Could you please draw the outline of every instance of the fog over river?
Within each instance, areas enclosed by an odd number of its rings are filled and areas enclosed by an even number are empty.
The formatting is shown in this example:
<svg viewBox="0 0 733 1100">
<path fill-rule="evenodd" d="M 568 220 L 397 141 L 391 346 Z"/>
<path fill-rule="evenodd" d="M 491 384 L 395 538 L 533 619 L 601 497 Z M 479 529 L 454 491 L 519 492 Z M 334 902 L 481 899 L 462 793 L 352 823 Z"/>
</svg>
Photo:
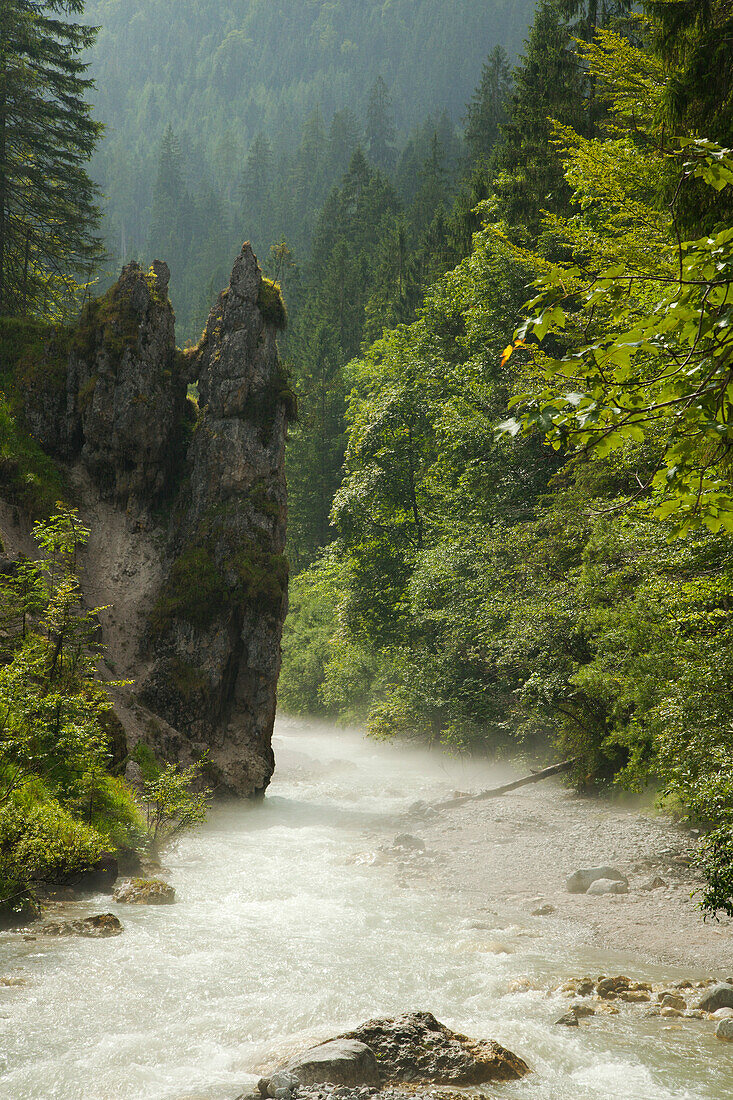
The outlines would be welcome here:
<svg viewBox="0 0 733 1100">
<path fill-rule="evenodd" d="M 214 810 L 205 828 L 184 838 L 164 859 L 179 900 L 173 907 L 118 906 L 100 895 L 74 908 L 83 912 L 116 911 L 125 926 L 122 936 L 101 941 L 0 935 L 0 976 L 24 978 L 25 985 L 0 987 L 0 1100 L 235 1100 L 245 1075 L 268 1068 L 313 1041 L 328 1038 L 373 1016 L 428 1009 L 447 1025 L 478 1038 L 494 1038 L 527 1060 L 534 1072 L 520 1083 L 483 1089 L 484 1095 L 512 1100 L 721 1100 L 733 1094 L 733 1048 L 716 1040 L 709 1021 L 646 1018 L 642 1006 L 625 1006 L 618 1016 L 597 1016 L 574 1029 L 554 1025 L 569 1000 L 548 990 L 579 974 L 627 973 L 631 978 L 666 981 L 707 976 L 708 972 L 650 963 L 643 950 L 612 952 L 559 919 L 532 916 L 528 898 L 469 889 L 472 868 L 491 883 L 492 846 L 477 839 L 468 852 L 453 810 L 422 829 L 420 819 L 400 818 L 417 799 L 432 801 L 503 782 L 513 771 L 399 745 L 377 745 L 354 733 L 281 719 L 275 738 L 277 772 L 266 799 L 258 804 L 234 803 Z M 559 787 L 543 785 L 542 795 L 519 792 L 510 799 L 474 806 L 474 820 L 500 811 L 507 827 L 492 819 L 505 865 L 522 846 L 542 844 L 541 833 L 511 833 L 512 819 L 537 810 L 538 800 L 559 797 Z M 392 847 L 396 834 L 406 832 L 426 838 L 427 852 L 403 859 Z M 451 872 L 452 837 L 463 858 L 461 874 Z M 591 803 L 576 802 L 570 811 L 580 818 L 596 813 Z M 538 989 L 516 988 L 526 978 Z M 730 956 L 728 931 L 721 944 Z"/>
</svg>

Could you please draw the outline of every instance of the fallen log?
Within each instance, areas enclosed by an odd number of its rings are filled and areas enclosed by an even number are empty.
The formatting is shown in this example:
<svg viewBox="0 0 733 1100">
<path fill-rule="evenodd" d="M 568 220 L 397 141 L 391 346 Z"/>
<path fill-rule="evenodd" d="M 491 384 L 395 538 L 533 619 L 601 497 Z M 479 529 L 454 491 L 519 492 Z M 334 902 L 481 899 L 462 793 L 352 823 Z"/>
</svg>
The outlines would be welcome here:
<svg viewBox="0 0 733 1100">
<path fill-rule="evenodd" d="M 473 801 L 479 801 L 501 796 L 520 788 L 543 780 L 550 777 L 568 771 L 577 762 L 577 758 L 571 758 L 564 761 L 502 786 L 473 794 L 461 795 L 445 801 L 433 804 L 433 808 L 437 810 L 451 808 Z"/>
</svg>

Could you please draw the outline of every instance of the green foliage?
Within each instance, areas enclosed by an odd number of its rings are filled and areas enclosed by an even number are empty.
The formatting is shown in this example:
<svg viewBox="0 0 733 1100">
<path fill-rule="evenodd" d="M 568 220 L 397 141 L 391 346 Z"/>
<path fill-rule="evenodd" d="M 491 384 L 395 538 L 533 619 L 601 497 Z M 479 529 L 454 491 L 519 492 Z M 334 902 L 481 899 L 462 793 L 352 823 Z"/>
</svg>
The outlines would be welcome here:
<svg viewBox="0 0 733 1100">
<path fill-rule="evenodd" d="M 733 308 L 729 301 L 733 287 L 733 229 L 728 228 L 706 238 L 680 243 L 674 255 L 652 272 L 621 251 L 614 264 L 587 275 L 572 265 L 556 265 L 536 283 L 540 293 L 528 306 L 537 312 L 516 332 L 518 341 L 533 335 L 539 342 L 567 329 L 566 304 L 572 300 L 576 327 L 593 333 L 591 341 L 575 340 L 564 356 L 541 356 L 545 385 L 538 394 L 517 397 L 522 419 L 505 422 L 506 431 L 540 429 L 556 448 L 593 452 L 602 458 L 629 440 L 642 444 L 650 433 L 661 453 L 653 472 L 635 495 L 645 500 L 650 489 L 656 516 L 670 522 L 673 534 L 684 534 L 701 522 L 712 531 L 733 531 L 733 498 L 726 463 L 733 440 L 729 426 L 729 372 L 733 346 Z M 680 154 L 685 175 L 694 175 L 719 191 L 733 183 L 733 157 L 710 142 L 684 143 Z M 603 317 L 601 333 L 589 320 Z"/>
<path fill-rule="evenodd" d="M 76 871 L 92 866 L 103 850 L 103 839 L 94 829 L 76 818 L 55 799 L 47 796 L 30 800 L 26 791 L 21 793 L 0 806 L 0 922 L 9 923 L 37 910 L 35 892 L 39 886 L 56 884 Z"/>
<path fill-rule="evenodd" d="M 16 504 L 32 517 L 47 516 L 65 488 L 62 474 L 57 466 L 19 424 L 17 416 L 4 394 L 0 394 L 0 485 L 5 498 Z"/>
<path fill-rule="evenodd" d="M 330 713 L 320 693 L 332 652 L 331 638 L 340 591 L 341 567 L 334 556 L 327 556 L 293 579 L 289 591 L 290 615 L 286 621 L 282 641 L 283 667 L 278 686 L 278 702 L 281 709 L 288 713 L 317 714 Z"/>
<path fill-rule="evenodd" d="M 142 793 L 146 809 L 148 835 L 154 850 L 158 850 L 182 832 L 202 824 L 206 818 L 210 793 L 207 789 L 197 794 L 193 788 L 199 777 L 201 765 L 194 765 L 181 770 L 175 765 L 168 765 L 160 771 L 158 776 L 145 782 Z"/>
<path fill-rule="evenodd" d="M 372 735 L 416 737 L 462 749 L 577 758 L 572 781 L 588 792 L 617 785 L 658 790 L 661 804 L 707 831 L 700 852 L 703 912 L 733 914 L 733 689 L 733 579 L 730 402 L 732 261 L 729 211 L 732 153 L 695 132 L 672 142 L 663 115 L 674 74 L 694 56 L 704 22 L 678 26 L 679 53 L 656 53 L 656 27 L 636 15 L 610 26 L 626 3 L 542 2 L 516 80 L 504 145 L 470 186 L 486 187 L 470 255 L 431 286 L 412 324 L 395 326 L 339 369 L 348 393 L 344 474 L 331 513 L 337 541 L 293 583 L 293 612 L 284 639 L 283 697 L 290 708 L 348 718 L 365 714 Z M 692 91 L 724 112 L 728 87 L 724 76 Z M 506 346 L 531 284 L 536 286 L 529 317 Z M 704 6 L 683 0 L 665 6 L 689 13 Z M 681 226 L 705 226 L 687 241 Z M 718 7 L 711 4 L 711 25 L 720 26 Z"/>
<path fill-rule="evenodd" d="M 102 849 L 139 842 L 143 831 L 141 816 L 125 783 L 109 774 L 109 748 L 106 718 L 112 704 L 97 677 L 96 613 L 84 609 L 75 573 L 77 553 L 90 534 L 73 509 L 64 508 L 47 521 L 35 523 L 34 534 L 40 553 L 39 562 L 19 561 L 0 583 L 0 627 L 2 634 L 0 676 L 0 909 L 18 913 L 33 907 L 38 886 L 60 880 L 73 871 L 88 868 Z"/>
</svg>

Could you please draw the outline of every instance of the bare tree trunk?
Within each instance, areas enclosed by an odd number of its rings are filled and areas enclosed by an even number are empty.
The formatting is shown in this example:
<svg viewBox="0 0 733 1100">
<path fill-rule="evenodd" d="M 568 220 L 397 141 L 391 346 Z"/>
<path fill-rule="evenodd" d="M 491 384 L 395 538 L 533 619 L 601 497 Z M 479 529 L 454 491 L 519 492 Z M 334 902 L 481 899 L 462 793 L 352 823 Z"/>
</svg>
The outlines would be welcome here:
<svg viewBox="0 0 733 1100">
<path fill-rule="evenodd" d="M 539 782 L 545 779 L 569 770 L 577 762 L 577 758 L 571 758 L 508 784 L 474 794 L 462 795 L 446 801 L 433 804 L 434 809 L 444 809 L 456 807 L 472 801 L 479 801 L 501 796 L 525 786 Z"/>
</svg>

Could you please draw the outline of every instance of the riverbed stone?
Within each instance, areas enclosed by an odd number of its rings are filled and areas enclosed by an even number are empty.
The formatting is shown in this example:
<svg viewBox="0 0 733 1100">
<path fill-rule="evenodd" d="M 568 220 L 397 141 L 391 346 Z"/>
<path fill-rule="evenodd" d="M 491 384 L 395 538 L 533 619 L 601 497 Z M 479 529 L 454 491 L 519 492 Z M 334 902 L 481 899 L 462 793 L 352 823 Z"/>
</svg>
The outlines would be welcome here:
<svg viewBox="0 0 733 1100">
<path fill-rule="evenodd" d="M 674 1008 L 680 1010 L 686 1009 L 687 1005 L 685 1000 L 680 994 L 666 993 L 661 997 L 661 1004 L 663 1008 L 668 1007 Z"/>
<path fill-rule="evenodd" d="M 517 1080 L 529 1072 L 529 1066 L 519 1057 L 492 1040 L 472 1040 L 449 1029 L 428 1012 L 414 1012 L 395 1018 L 382 1018 L 371 1020 L 341 1037 L 365 1043 L 375 1054 L 384 1080 L 423 1084 L 467 1086 L 497 1081 Z"/>
<path fill-rule="evenodd" d="M 726 1019 L 720 1020 L 716 1028 L 716 1038 L 729 1042 L 733 1042 L 733 1019 L 727 1017 Z"/>
<path fill-rule="evenodd" d="M 278 1070 L 269 1077 L 260 1079 L 257 1087 L 260 1097 L 275 1100 L 291 1100 L 298 1095 L 301 1083 L 299 1077 L 287 1070 Z"/>
<path fill-rule="evenodd" d="M 711 1014 L 711 1018 L 715 1020 L 727 1019 L 728 1018 L 733 1018 L 733 1008 L 729 1008 L 725 1007 L 727 1008 L 722 1008 L 715 1011 Z"/>
<path fill-rule="evenodd" d="M 287 1064 L 282 1071 L 269 1079 L 269 1089 L 267 1095 L 278 1100 L 289 1100 L 289 1097 L 280 1097 L 273 1089 L 273 1083 L 278 1078 L 294 1077 L 299 1084 L 306 1085 L 326 1083 L 349 1086 L 379 1084 L 380 1074 L 374 1052 L 366 1043 L 349 1038 L 338 1038 L 319 1045 L 308 1050 Z"/>
<path fill-rule="evenodd" d="M 664 879 L 657 875 L 655 875 L 640 886 L 641 890 L 649 891 L 663 888 L 667 888 L 668 884 Z"/>
<path fill-rule="evenodd" d="M 614 867 L 608 866 L 601 866 L 593 868 L 578 869 L 566 879 L 566 890 L 571 893 L 587 893 L 591 885 L 598 880 L 610 880 L 624 882 L 628 886 L 628 881 L 624 875 Z"/>
<path fill-rule="evenodd" d="M 119 935 L 123 930 L 122 924 L 115 915 L 107 913 L 65 922 L 49 922 L 38 927 L 37 931 L 42 934 L 58 936 L 74 935 L 95 938 L 104 938 Z"/>
<path fill-rule="evenodd" d="M 628 884 L 624 881 L 606 878 L 596 879 L 586 891 L 586 895 L 593 896 L 624 894 L 628 892 Z"/>
<path fill-rule="evenodd" d="M 721 1008 L 733 1008 L 733 985 L 725 983 L 720 983 L 714 985 L 707 990 L 700 999 L 696 1007 L 711 1013 Z"/>
<path fill-rule="evenodd" d="M 632 984 L 629 978 L 622 975 L 612 977 L 608 977 L 600 978 L 596 985 L 596 993 L 602 998 L 607 999 L 611 999 L 617 996 L 621 993 L 629 990 Z"/>
<path fill-rule="evenodd" d="M 565 1013 L 555 1021 L 556 1025 L 575 1027 L 579 1026 L 578 1016 L 571 1009 Z"/>
<path fill-rule="evenodd" d="M 410 834 L 404 833 L 395 837 L 393 844 L 394 847 L 399 847 L 417 851 L 426 851 L 426 844 L 422 839 Z"/>
<path fill-rule="evenodd" d="M 176 898 L 175 888 L 162 879 L 143 879 L 137 878 L 127 880 L 117 887 L 112 898 L 115 902 L 125 904 L 147 904 L 151 905 L 170 904 L 174 902 Z"/>
</svg>

